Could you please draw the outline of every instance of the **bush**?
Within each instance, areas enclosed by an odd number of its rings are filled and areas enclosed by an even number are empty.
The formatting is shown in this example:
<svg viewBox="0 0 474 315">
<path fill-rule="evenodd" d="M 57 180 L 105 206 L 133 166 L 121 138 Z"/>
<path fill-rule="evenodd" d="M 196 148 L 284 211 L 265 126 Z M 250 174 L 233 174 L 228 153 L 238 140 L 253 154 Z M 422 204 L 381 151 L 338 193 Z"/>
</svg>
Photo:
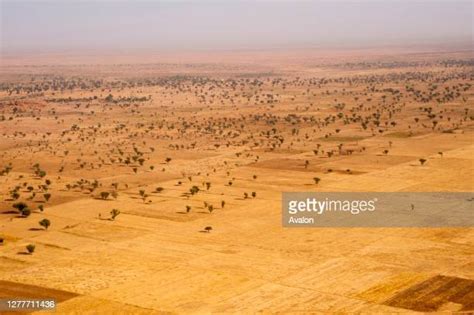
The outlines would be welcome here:
<svg viewBox="0 0 474 315">
<path fill-rule="evenodd" d="M 115 219 L 120 213 L 121 212 L 117 209 L 112 209 L 110 213 L 111 215 L 111 220 L 115 220 Z"/>
<path fill-rule="evenodd" d="M 34 244 L 30 244 L 26 246 L 27 251 L 30 255 L 31 254 L 35 251 L 35 246 Z"/>
<path fill-rule="evenodd" d="M 24 208 L 21 212 L 22 216 L 27 217 L 31 214 L 31 210 L 28 208 Z"/>
<path fill-rule="evenodd" d="M 40 221 L 39 220 L 39 225 L 43 227 L 47 230 L 51 224 L 50 220 L 49 220 L 45 218 L 46 219 L 44 219 Z"/>
<path fill-rule="evenodd" d="M 20 213 L 26 208 L 28 208 L 28 205 L 26 203 L 22 202 L 18 202 L 13 204 L 13 208 L 17 209 Z"/>
</svg>

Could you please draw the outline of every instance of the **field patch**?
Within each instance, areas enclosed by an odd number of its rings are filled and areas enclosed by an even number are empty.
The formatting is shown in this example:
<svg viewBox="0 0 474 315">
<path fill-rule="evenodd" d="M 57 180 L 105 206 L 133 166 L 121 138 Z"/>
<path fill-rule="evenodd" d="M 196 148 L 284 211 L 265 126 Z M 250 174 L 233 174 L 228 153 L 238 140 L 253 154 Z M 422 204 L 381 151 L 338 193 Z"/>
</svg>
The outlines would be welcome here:
<svg viewBox="0 0 474 315">
<path fill-rule="evenodd" d="M 0 280 L 0 296 L 3 298 L 23 298 L 46 299 L 54 299 L 58 302 L 62 302 L 78 296 L 78 294 L 71 292 L 43 287 L 40 286 L 30 285 L 14 282 Z"/>
<path fill-rule="evenodd" d="M 397 294 L 382 304 L 422 312 L 431 312 L 436 311 L 446 305 L 453 311 L 474 311 L 474 280 L 460 278 L 456 277 L 438 275 L 415 285 Z"/>
</svg>

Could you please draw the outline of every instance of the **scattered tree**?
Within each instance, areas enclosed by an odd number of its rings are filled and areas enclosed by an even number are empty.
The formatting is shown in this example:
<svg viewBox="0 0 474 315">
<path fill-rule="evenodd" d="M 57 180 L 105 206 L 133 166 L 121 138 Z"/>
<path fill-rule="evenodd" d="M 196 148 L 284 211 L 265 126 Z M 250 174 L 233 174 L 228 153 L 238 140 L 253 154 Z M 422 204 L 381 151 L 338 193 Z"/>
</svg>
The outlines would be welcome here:
<svg viewBox="0 0 474 315">
<path fill-rule="evenodd" d="M 121 212 L 117 209 L 112 209 L 110 212 L 112 222 L 114 219 L 115 221 L 115 219 L 120 213 Z"/>
<path fill-rule="evenodd" d="M 33 244 L 28 244 L 26 247 L 27 251 L 30 255 L 34 253 L 33 252 L 35 251 L 35 245 Z"/>
<path fill-rule="evenodd" d="M 51 224 L 50 220 L 49 220 L 45 218 L 46 219 L 44 219 L 40 221 L 39 220 L 39 225 L 45 228 L 45 230 L 47 230 Z"/>
</svg>

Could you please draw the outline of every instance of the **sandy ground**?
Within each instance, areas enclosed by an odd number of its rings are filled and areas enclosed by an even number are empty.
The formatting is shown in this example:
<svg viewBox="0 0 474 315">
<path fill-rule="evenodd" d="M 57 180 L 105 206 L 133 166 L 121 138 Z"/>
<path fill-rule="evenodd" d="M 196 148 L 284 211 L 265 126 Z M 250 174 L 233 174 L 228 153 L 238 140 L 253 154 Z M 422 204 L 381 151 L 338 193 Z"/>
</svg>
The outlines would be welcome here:
<svg viewBox="0 0 474 315">
<path fill-rule="evenodd" d="M 306 59 L 307 53 L 283 62 L 277 57 L 257 68 L 244 58 L 238 62 L 193 64 L 180 63 L 86 66 L 26 66 L 4 65 L 0 102 L 0 169 L 9 169 L 0 176 L 0 235 L 5 241 L 0 247 L 0 296 L 42 297 L 46 294 L 59 300 L 57 312 L 70 314 L 229 313 L 405 313 L 474 310 L 474 228 L 283 228 L 281 224 L 281 193 L 285 191 L 474 191 L 474 169 L 472 61 L 467 54 L 457 53 L 379 55 L 383 57 L 340 56 L 349 65 L 331 57 Z M 22 200 L 33 212 L 24 218 L 12 206 Z M 74 74 L 85 81 L 54 90 L 52 86 L 73 80 Z M 51 88 L 41 91 L 25 90 L 43 81 Z M 52 225 L 46 230 L 37 223 L 46 217 Z M 121 211 L 114 221 L 109 219 L 112 208 Z M 34 254 L 26 254 L 26 244 L 35 244 Z M 188 193 L 193 185 L 201 189 L 197 194 Z M 103 80 L 95 87 L 89 80 Z M 99 193 L 110 192 L 105 201 Z M 105 100 L 110 93 L 116 103 Z M 446 66 L 445 60 L 459 60 Z"/>
</svg>

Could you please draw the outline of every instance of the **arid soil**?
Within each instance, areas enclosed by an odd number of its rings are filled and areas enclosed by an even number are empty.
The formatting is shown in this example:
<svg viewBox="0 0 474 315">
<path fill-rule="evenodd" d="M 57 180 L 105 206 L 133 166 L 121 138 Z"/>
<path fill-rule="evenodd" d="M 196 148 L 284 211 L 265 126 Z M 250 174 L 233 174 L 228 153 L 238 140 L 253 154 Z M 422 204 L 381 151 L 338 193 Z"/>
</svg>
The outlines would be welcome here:
<svg viewBox="0 0 474 315">
<path fill-rule="evenodd" d="M 45 59 L 5 59 L 0 74 L 0 296 L 43 297 L 46 293 L 58 300 L 59 313 L 137 314 L 160 313 L 326 313 L 371 313 L 447 311 L 474 311 L 474 228 L 283 228 L 281 222 L 281 193 L 288 191 L 448 191 L 474 191 L 474 111 L 474 62 L 471 52 L 443 52 L 313 53 L 307 51 L 296 53 L 227 55 L 158 57 L 134 60 L 49 57 Z M 28 244 L 35 245 L 32 254 L 27 251 Z"/>
</svg>

